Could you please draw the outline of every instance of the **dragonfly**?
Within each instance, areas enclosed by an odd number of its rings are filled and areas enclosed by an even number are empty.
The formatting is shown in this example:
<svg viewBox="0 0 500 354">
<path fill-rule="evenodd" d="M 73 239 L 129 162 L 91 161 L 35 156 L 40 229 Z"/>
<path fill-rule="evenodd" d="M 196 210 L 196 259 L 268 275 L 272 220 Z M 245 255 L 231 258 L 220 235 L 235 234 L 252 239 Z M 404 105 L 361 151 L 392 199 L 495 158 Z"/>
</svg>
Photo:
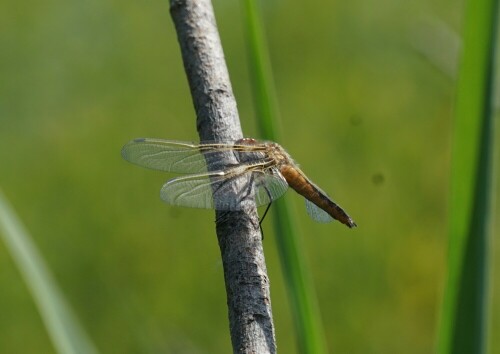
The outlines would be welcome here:
<svg viewBox="0 0 500 354">
<path fill-rule="evenodd" d="M 198 144 L 188 142 L 150 138 L 137 138 L 124 145 L 121 152 L 123 158 L 132 163 L 146 168 L 185 175 L 168 180 L 161 189 L 160 196 L 163 201 L 171 205 L 227 211 L 243 210 L 249 206 L 268 206 L 283 195 L 289 186 L 305 198 L 306 209 L 311 218 L 318 222 L 325 223 L 336 220 L 351 228 L 357 226 L 352 218 L 322 190 L 305 175 L 284 148 L 274 142 L 245 138 L 229 142 L 202 142 Z"/>
</svg>

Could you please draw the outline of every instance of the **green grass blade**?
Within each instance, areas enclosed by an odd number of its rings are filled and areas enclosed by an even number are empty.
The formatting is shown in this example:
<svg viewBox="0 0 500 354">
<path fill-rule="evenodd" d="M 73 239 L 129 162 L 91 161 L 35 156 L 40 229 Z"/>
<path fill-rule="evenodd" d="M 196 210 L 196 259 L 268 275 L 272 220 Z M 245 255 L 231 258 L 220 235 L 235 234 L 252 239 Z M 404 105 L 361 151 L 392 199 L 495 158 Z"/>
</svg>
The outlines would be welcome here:
<svg viewBox="0 0 500 354">
<path fill-rule="evenodd" d="M 81 328 L 58 288 L 51 274 L 31 238 L 9 205 L 2 192 L 0 190 L 0 234 L 22 275 L 34 299 L 50 337 L 58 353 L 71 354 L 82 353 L 89 354 L 98 352 Z"/>
<path fill-rule="evenodd" d="M 452 177 L 450 203 L 450 231 L 447 281 L 445 291 L 438 342 L 438 354 L 457 353 L 486 353 L 486 342 L 488 305 L 489 247 L 492 224 L 491 198 L 493 193 L 493 161 L 492 157 L 494 148 L 493 99 L 494 57 L 498 16 L 498 0 L 468 0 L 463 39 L 464 44 L 458 83 L 453 142 Z"/>
<path fill-rule="evenodd" d="M 244 0 L 246 25 L 246 41 L 248 45 L 249 61 L 255 107 L 257 115 L 257 121 L 260 132 L 265 139 L 280 141 L 281 129 L 279 125 L 279 111 L 277 103 L 271 66 L 264 35 L 263 26 L 259 16 L 257 5 L 257 1 Z"/>
<path fill-rule="evenodd" d="M 285 197 L 273 204 L 275 218 L 274 223 L 278 248 L 286 285 L 290 300 L 298 341 L 299 353 L 326 353 L 326 347 L 324 335 L 313 286 L 306 267 L 295 222 L 296 218 L 293 214 L 291 205 Z M 259 16 L 256 1 L 252 0 L 244 0 L 247 40 L 249 47 L 249 59 L 255 104 L 260 131 L 264 139 L 280 141 L 279 115 L 276 101 L 270 62 L 264 39 L 263 28 Z"/>
</svg>

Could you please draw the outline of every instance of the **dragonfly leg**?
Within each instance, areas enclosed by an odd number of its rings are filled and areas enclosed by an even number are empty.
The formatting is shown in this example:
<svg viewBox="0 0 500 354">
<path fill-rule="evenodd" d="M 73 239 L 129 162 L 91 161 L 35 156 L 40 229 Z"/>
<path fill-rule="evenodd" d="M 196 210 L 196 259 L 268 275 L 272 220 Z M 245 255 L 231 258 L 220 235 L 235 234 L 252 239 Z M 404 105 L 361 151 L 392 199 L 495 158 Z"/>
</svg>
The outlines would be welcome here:
<svg viewBox="0 0 500 354">
<path fill-rule="evenodd" d="M 265 211 L 259 222 L 259 225 L 262 237 L 262 240 L 264 240 L 264 232 L 262 226 L 262 222 L 263 222 L 265 217 L 271 206 L 272 202 L 270 202 L 267 206 Z"/>
<path fill-rule="evenodd" d="M 250 175 L 250 179 L 248 183 L 247 184 L 247 188 L 245 193 L 241 199 L 242 200 L 243 200 L 247 198 L 252 195 L 252 188 L 254 181 L 254 179 L 255 177 L 253 173 Z"/>
<path fill-rule="evenodd" d="M 271 206 L 272 202 L 270 202 L 267 206 L 263 215 L 260 220 L 259 225 L 261 225 L 264 220 L 264 219 L 268 212 Z"/>
<path fill-rule="evenodd" d="M 267 187 L 264 186 L 264 190 L 265 190 L 269 198 L 270 202 L 267 206 L 265 211 L 259 222 L 259 226 L 261 230 L 262 238 L 263 241 L 264 237 L 264 233 L 262 227 L 262 223 L 270 208 L 273 200 L 270 192 L 267 188 Z"/>
</svg>

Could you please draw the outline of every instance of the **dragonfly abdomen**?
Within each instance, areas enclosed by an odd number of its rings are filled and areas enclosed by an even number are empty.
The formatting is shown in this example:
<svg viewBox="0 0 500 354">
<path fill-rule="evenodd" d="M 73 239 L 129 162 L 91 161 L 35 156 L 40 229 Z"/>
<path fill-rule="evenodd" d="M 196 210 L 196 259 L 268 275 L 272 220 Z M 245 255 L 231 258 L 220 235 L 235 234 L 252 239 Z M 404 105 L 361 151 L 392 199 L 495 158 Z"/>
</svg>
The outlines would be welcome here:
<svg viewBox="0 0 500 354">
<path fill-rule="evenodd" d="M 327 212 L 330 216 L 351 228 L 356 226 L 356 224 L 339 205 L 334 202 L 324 193 L 319 189 L 304 176 L 304 174 L 292 166 L 288 165 L 282 165 L 280 171 L 285 178 L 290 187 L 291 187 L 298 193 L 313 203 L 320 208 Z"/>
</svg>

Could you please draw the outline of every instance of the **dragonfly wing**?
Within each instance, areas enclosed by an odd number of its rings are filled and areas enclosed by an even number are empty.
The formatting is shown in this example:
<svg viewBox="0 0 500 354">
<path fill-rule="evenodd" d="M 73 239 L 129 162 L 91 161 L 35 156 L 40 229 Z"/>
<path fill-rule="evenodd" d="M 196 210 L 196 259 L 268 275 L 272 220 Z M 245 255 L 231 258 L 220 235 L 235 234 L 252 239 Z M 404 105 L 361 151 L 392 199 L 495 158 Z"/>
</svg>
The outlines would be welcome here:
<svg viewBox="0 0 500 354">
<path fill-rule="evenodd" d="M 330 222 L 334 220 L 327 212 L 317 206 L 313 203 L 307 199 L 305 199 L 306 208 L 307 212 L 312 219 L 320 223 L 326 223 Z"/>
<path fill-rule="evenodd" d="M 281 174 L 267 173 L 256 170 L 256 166 L 242 165 L 223 171 L 179 177 L 168 181 L 162 188 L 160 194 L 162 200 L 171 205 L 222 210 L 241 210 L 252 205 L 258 206 L 267 204 L 283 195 L 288 186 Z M 255 204 L 251 197 L 255 197 Z"/>
<path fill-rule="evenodd" d="M 186 142 L 148 138 L 139 138 L 131 141 L 122 148 L 122 155 L 125 160 L 140 166 L 157 170 L 177 173 L 190 174 L 194 174 L 207 172 L 207 161 L 210 170 L 219 170 L 224 153 L 227 154 L 234 149 L 233 143 L 211 143 L 195 144 Z"/>
<path fill-rule="evenodd" d="M 257 206 L 260 206 L 268 204 L 278 199 L 286 192 L 288 188 L 288 184 L 285 179 L 280 172 L 275 168 L 266 170 L 265 172 L 257 172 L 257 171 L 253 173 L 255 193 L 255 201 Z"/>
<path fill-rule="evenodd" d="M 169 204 L 173 205 L 198 208 L 214 208 L 213 197 L 213 191 L 212 186 L 214 182 L 208 174 L 204 176 L 198 175 L 191 175 L 183 177 L 175 178 L 164 184 L 160 192 L 160 196 L 163 201 Z"/>
<path fill-rule="evenodd" d="M 199 173 L 207 170 L 205 158 L 200 152 L 198 145 L 185 142 L 181 142 L 158 139 L 142 138 L 132 140 L 122 148 L 122 155 L 125 160 L 143 167 L 164 171 L 180 173 Z"/>
</svg>

